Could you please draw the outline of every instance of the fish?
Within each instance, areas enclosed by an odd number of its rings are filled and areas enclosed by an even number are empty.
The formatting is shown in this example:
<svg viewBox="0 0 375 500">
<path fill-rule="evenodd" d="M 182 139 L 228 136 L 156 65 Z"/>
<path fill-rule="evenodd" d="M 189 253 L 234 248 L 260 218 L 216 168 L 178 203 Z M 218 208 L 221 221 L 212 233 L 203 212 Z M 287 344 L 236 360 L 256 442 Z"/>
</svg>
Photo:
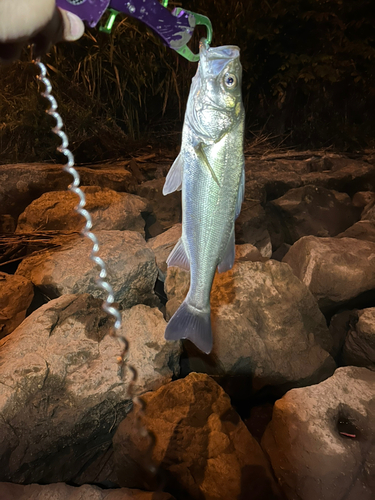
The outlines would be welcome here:
<svg viewBox="0 0 375 500">
<path fill-rule="evenodd" d="M 209 354 L 213 346 L 211 322 L 210 295 L 215 272 L 225 272 L 233 267 L 235 256 L 235 220 L 239 215 L 244 197 L 245 187 L 244 133 L 245 113 L 242 98 L 242 67 L 240 61 L 240 49 L 235 44 L 211 48 L 201 41 L 200 46 L 200 60 L 196 74 L 192 80 L 184 119 L 180 152 L 169 171 L 163 188 L 164 195 L 181 189 L 182 205 L 182 235 L 166 261 L 168 266 L 177 266 L 190 272 L 190 288 L 184 301 L 168 322 L 165 332 L 165 340 L 189 339 L 204 353 Z"/>
</svg>

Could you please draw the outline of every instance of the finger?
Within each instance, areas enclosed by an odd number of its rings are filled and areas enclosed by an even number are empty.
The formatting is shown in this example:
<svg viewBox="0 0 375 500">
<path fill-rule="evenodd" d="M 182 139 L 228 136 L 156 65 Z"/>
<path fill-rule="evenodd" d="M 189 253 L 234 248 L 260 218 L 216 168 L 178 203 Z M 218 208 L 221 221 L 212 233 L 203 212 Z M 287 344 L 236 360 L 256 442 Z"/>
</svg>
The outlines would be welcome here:
<svg viewBox="0 0 375 500">
<path fill-rule="evenodd" d="M 33 37 L 31 41 L 34 45 L 34 54 L 36 58 L 47 52 L 52 44 L 62 41 L 72 41 L 76 40 L 82 36 L 85 28 L 83 23 L 79 17 L 66 11 L 56 8 L 51 20 L 49 22 L 37 35 Z"/>
</svg>

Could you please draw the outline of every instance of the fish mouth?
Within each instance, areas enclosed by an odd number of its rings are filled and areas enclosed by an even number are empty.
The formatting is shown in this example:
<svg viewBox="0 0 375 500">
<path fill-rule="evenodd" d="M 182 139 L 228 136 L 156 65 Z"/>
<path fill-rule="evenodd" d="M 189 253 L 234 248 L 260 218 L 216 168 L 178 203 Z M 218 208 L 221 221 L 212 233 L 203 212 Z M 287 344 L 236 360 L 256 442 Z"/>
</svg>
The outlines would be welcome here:
<svg viewBox="0 0 375 500">
<path fill-rule="evenodd" d="M 204 43 L 200 43 L 200 67 L 203 75 L 217 77 L 231 61 L 234 61 L 240 57 L 240 50 L 238 46 L 232 45 L 217 47 L 209 48 L 211 47 L 206 47 Z"/>
<path fill-rule="evenodd" d="M 216 47 L 208 47 L 205 43 L 201 42 L 200 47 L 200 52 L 204 55 L 209 59 L 234 59 L 240 55 L 240 48 L 235 45 L 228 45 Z"/>
</svg>

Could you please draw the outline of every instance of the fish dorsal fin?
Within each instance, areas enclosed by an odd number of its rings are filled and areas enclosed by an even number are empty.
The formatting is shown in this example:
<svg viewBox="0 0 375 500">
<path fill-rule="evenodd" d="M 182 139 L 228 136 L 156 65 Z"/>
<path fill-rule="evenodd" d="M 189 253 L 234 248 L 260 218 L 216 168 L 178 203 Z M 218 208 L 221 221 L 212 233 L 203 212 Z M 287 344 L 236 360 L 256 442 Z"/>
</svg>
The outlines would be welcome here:
<svg viewBox="0 0 375 500">
<path fill-rule="evenodd" d="M 183 161 L 181 153 L 179 154 L 173 163 L 167 175 L 165 183 L 163 189 L 163 195 L 167 195 L 175 191 L 181 190 L 182 184 L 183 165 Z"/>
<path fill-rule="evenodd" d="M 218 272 L 221 273 L 225 272 L 231 269 L 233 266 L 235 258 L 235 245 L 234 224 L 232 230 L 232 231 L 227 243 L 226 249 L 224 255 L 224 257 L 218 266 Z"/>
<path fill-rule="evenodd" d="M 235 220 L 239 216 L 241 209 L 242 204 L 244 200 L 245 192 L 245 165 L 243 164 L 241 175 L 241 177 L 238 194 L 235 210 Z"/>
<path fill-rule="evenodd" d="M 181 237 L 175 246 L 172 251 L 167 260 L 168 267 L 174 266 L 179 267 L 185 270 L 190 271 L 190 263 Z"/>
<path fill-rule="evenodd" d="M 201 162 L 208 170 L 214 180 L 219 187 L 220 187 L 219 181 L 217 177 L 208 160 L 203 148 L 203 144 L 199 143 L 198 145 L 194 147 L 196 154 L 198 158 Z"/>
</svg>

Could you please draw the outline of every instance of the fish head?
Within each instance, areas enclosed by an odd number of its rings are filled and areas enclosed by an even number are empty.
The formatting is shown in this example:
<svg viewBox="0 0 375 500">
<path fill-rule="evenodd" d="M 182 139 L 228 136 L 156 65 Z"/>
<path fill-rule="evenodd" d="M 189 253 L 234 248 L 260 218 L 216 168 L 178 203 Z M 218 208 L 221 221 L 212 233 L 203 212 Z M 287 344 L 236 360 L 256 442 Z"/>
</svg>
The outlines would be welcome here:
<svg viewBox="0 0 375 500">
<path fill-rule="evenodd" d="M 230 45 L 210 48 L 201 43 L 200 48 L 200 61 L 197 72 L 193 80 L 186 115 L 194 132 L 197 136 L 197 140 L 206 143 L 218 142 L 237 122 L 244 119 L 244 110 L 242 100 L 242 67 L 240 61 L 240 48 Z"/>
</svg>

